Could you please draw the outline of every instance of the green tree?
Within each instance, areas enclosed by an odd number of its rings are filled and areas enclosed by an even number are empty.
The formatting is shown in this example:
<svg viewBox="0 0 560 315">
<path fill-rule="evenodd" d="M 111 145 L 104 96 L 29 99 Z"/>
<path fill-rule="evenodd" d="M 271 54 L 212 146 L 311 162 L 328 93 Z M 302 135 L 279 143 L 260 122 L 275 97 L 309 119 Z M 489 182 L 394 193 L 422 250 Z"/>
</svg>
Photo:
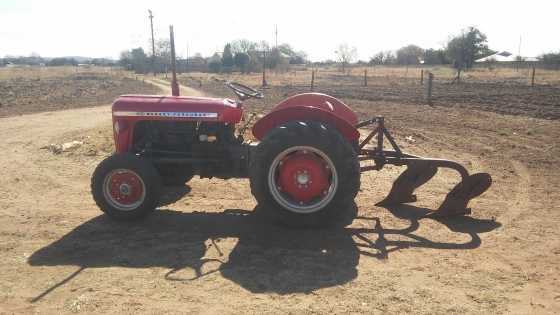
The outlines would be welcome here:
<svg viewBox="0 0 560 315">
<path fill-rule="evenodd" d="M 237 52 L 234 57 L 234 64 L 239 68 L 241 72 L 248 72 L 248 67 L 250 60 L 250 58 L 248 54 L 243 52 Z"/>
<path fill-rule="evenodd" d="M 277 48 L 279 52 L 279 55 L 282 55 L 289 56 L 289 63 L 292 64 L 302 64 L 306 63 L 307 59 L 307 55 L 305 52 L 301 51 L 296 51 L 288 44 L 285 43 L 280 45 Z"/>
<path fill-rule="evenodd" d="M 131 62 L 133 69 L 136 73 L 146 73 L 148 69 L 149 61 L 149 60 L 143 49 L 139 47 L 139 48 L 132 49 L 130 54 L 131 56 Z"/>
<path fill-rule="evenodd" d="M 560 64 L 560 51 L 556 53 L 552 53 L 554 52 L 544 54 L 538 57 L 539 60 L 546 64 Z"/>
<path fill-rule="evenodd" d="M 430 49 L 432 48 L 425 50 L 423 60 L 424 58 L 424 64 L 431 65 L 446 64 L 450 63 L 446 55 L 446 51 L 442 49 Z"/>
<path fill-rule="evenodd" d="M 475 27 L 470 27 L 465 30 L 462 30 L 460 34 L 451 38 L 447 44 L 446 50 L 448 58 L 452 61 L 453 65 L 459 72 L 463 69 L 469 69 L 474 65 L 474 61 L 492 53 L 487 44 L 487 36 Z"/>
<path fill-rule="evenodd" d="M 231 49 L 231 43 L 230 45 L 229 43 L 225 45 L 221 61 L 222 61 L 222 66 L 225 67 L 231 68 L 234 64 L 233 55 Z"/>
<path fill-rule="evenodd" d="M 222 66 L 222 60 L 218 53 L 215 53 L 212 57 L 208 58 L 208 63 L 207 61 L 209 71 L 213 73 L 217 73 L 221 72 Z"/>
<path fill-rule="evenodd" d="M 396 55 L 396 60 L 398 64 L 406 65 L 413 64 L 419 64 L 420 60 L 424 54 L 424 50 L 420 47 L 415 45 L 408 45 L 397 50 Z"/>
</svg>

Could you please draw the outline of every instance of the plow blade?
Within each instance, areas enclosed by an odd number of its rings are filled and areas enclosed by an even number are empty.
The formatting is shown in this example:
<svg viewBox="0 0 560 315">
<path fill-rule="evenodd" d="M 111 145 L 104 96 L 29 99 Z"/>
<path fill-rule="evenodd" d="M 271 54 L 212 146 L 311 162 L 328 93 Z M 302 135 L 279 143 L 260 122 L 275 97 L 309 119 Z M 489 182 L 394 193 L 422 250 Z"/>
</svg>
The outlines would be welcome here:
<svg viewBox="0 0 560 315">
<path fill-rule="evenodd" d="M 455 162 L 446 160 L 428 159 L 417 158 L 409 160 L 407 164 L 407 169 L 397 178 L 393 184 L 390 192 L 386 198 L 375 205 L 384 206 L 413 202 L 418 201 L 414 191 L 434 177 L 439 167 L 444 167 L 454 169 L 460 174 L 462 179 L 447 195 L 445 199 L 437 211 L 432 214 L 435 216 L 446 216 L 470 214 L 470 210 L 467 206 L 470 200 L 482 194 L 491 186 L 492 182 L 491 176 L 487 173 L 480 173 L 469 175 L 465 168 Z"/>
<path fill-rule="evenodd" d="M 435 166 L 431 163 L 425 161 L 420 160 L 408 163 L 407 169 L 394 181 L 390 192 L 386 198 L 375 205 L 380 206 L 413 202 L 417 200 L 416 195 L 414 195 L 414 191 L 432 178 L 437 172 L 437 166 Z"/>
<path fill-rule="evenodd" d="M 492 182 L 491 176 L 487 173 L 476 173 L 465 178 L 450 191 L 436 213 L 433 213 L 438 216 L 461 215 L 466 214 L 470 214 L 470 208 L 467 208 L 468 202 L 472 199 L 482 194 L 491 186 Z"/>
</svg>

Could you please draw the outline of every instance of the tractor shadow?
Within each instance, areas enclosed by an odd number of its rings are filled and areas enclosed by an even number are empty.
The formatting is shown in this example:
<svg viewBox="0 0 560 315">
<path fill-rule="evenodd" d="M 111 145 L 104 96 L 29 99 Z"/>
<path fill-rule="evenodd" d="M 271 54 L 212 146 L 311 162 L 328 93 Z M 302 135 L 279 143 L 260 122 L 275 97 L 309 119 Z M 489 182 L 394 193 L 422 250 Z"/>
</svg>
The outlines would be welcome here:
<svg viewBox="0 0 560 315">
<path fill-rule="evenodd" d="M 414 247 L 454 250 L 476 248 L 482 243 L 478 233 L 488 232 L 500 226 L 498 222 L 465 217 L 437 220 L 454 232 L 469 234 L 472 240 L 461 244 L 435 242 L 414 233 L 420 225 L 420 221 L 428 218 L 429 210 L 406 205 L 388 209 L 396 216 L 410 220 L 410 226 L 403 229 L 383 229 L 380 218 L 357 218 L 372 223 L 369 228 L 290 229 L 261 222 L 257 217 L 258 212 L 239 209 L 229 209 L 222 212 L 195 212 L 187 213 L 171 210 L 159 210 L 145 220 L 131 223 L 114 222 L 102 214 L 80 225 L 60 239 L 34 252 L 27 261 L 32 266 L 59 266 L 64 265 L 79 266 L 78 270 L 36 296 L 31 302 L 36 302 L 57 288 L 71 280 L 86 268 L 126 267 L 137 268 L 161 267 L 171 269 L 164 277 L 170 281 L 194 281 L 211 273 L 219 272 L 224 277 L 255 293 L 270 292 L 285 294 L 302 292 L 309 293 L 320 288 L 344 284 L 356 278 L 359 260 L 362 255 L 388 260 L 390 251 Z M 221 242 L 226 238 L 238 238 L 237 242 L 230 251 L 225 248 L 232 242 Z M 390 234 L 406 236 L 409 240 L 388 240 Z M 205 258 L 210 251 L 212 258 Z M 188 268 L 187 272 L 179 272 Z"/>
</svg>

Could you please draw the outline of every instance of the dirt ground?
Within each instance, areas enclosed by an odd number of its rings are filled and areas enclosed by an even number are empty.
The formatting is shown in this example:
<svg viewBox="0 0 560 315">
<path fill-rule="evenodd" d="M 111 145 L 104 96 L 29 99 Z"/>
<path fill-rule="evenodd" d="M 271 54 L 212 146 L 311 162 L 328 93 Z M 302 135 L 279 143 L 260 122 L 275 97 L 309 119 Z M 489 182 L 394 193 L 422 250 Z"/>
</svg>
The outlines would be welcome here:
<svg viewBox="0 0 560 315">
<path fill-rule="evenodd" d="M 158 88 L 150 84 L 135 80 L 134 76 L 127 77 L 115 72 L 84 69 L 69 70 L 66 66 L 61 69 L 53 71 L 55 73 L 44 73 L 40 71 L 25 71 L 26 69 L 0 69 L 0 117 L 4 117 L 29 113 L 93 106 L 101 104 L 109 104 L 118 96 L 125 93 L 132 94 L 138 93 L 155 94 L 159 92 Z M 9 77 L 5 72 L 12 70 Z"/>
<path fill-rule="evenodd" d="M 114 223 L 101 214 L 90 197 L 89 178 L 96 164 L 111 152 L 111 126 L 109 106 L 102 106 L 0 118 L 1 135 L 0 182 L 0 313 L 335 313 L 417 313 L 422 314 L 479 313 L 560 314 L 560 208 L 557 200 L 560 196 L 559 148 L 560 122 L 521 115 L 514 116 L 457 107 L 425 106 L 420 103 L 342 98 L 364 118 L 383 114 L 398 142 L 409 152 L 429 156 L 451 158 L 465 164 L 470 171 L 488 171 L 495 181 L 491 189 L 471 203 L 473 214 L 469 216 L 434 220 L 424 216 L 437 207 L 458 178 L 452 172 L 441 172 L 418 192 L 419 202 L 392 208 L 376 207 L 402 169 L 395 166 L 362 175 L 362 189 L 356 200 L 359 217 L 348 228 L 332 230 L 289 230 L 257 222 L 252 214 L 257 206 L 250 193 L 247 180 L 192 180 L 185 188 L 168 191 L 160 209 L 146 220 L 135 224 Z M 269 101 L 248 101 L 247 111 L 259 112 L 288 92 L 274 87 L 268 91 Z M 57 155 L 44 148 L 47 144 L 82 140 L 81 147 Z M 218 86 L 206 81 L 201 87 L 208 93 L 221 94 Z"/>
</svg>

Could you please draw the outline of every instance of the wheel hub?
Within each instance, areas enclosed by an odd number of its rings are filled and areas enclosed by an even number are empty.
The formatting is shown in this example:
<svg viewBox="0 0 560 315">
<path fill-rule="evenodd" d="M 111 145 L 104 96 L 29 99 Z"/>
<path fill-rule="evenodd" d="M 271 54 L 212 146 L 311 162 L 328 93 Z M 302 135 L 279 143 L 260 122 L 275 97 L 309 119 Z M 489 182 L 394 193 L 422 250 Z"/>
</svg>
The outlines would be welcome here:
<svg viewBox="0 0 560 315">
<path fill-rule="evenodd" d="M 279 167 L 279 175 L 277 179 L 277 184 L 279 189 L 290 196 L 293 200 L 301 204 L 309 202 L 318 197 L 321 197 L 330 184 L 330 172 L 324 161 L 313 153 L 305 152 L 297 152 L 284 158 Z"/>
<path fill-rule="evenodd" d="M 298 172 L 297 179 L 298 184 L 302 185 L 306 185 L 309 181 L 309 176 L 306 169 L 302 172 Z"/>
<path fill-rule="evenodd" d="M 129 185 L 125 183 L 124 183 L 120 185 L 119 189 L 121 194 L 127 196 L 130 194 L 130 190 L 131 190 Z"/>
<path fill-rule="evenodd" d="M 145 187 L 144 183 L 138 174 L 131 170 L 123 169 L 119 169 L 113 171 L 106 176 L 104 188 L 104 193 L 107 200 L 110 203 L 115 207 L 121 210 L 132 210 L 141 204 L 145 197 Z"/>
</svg>

